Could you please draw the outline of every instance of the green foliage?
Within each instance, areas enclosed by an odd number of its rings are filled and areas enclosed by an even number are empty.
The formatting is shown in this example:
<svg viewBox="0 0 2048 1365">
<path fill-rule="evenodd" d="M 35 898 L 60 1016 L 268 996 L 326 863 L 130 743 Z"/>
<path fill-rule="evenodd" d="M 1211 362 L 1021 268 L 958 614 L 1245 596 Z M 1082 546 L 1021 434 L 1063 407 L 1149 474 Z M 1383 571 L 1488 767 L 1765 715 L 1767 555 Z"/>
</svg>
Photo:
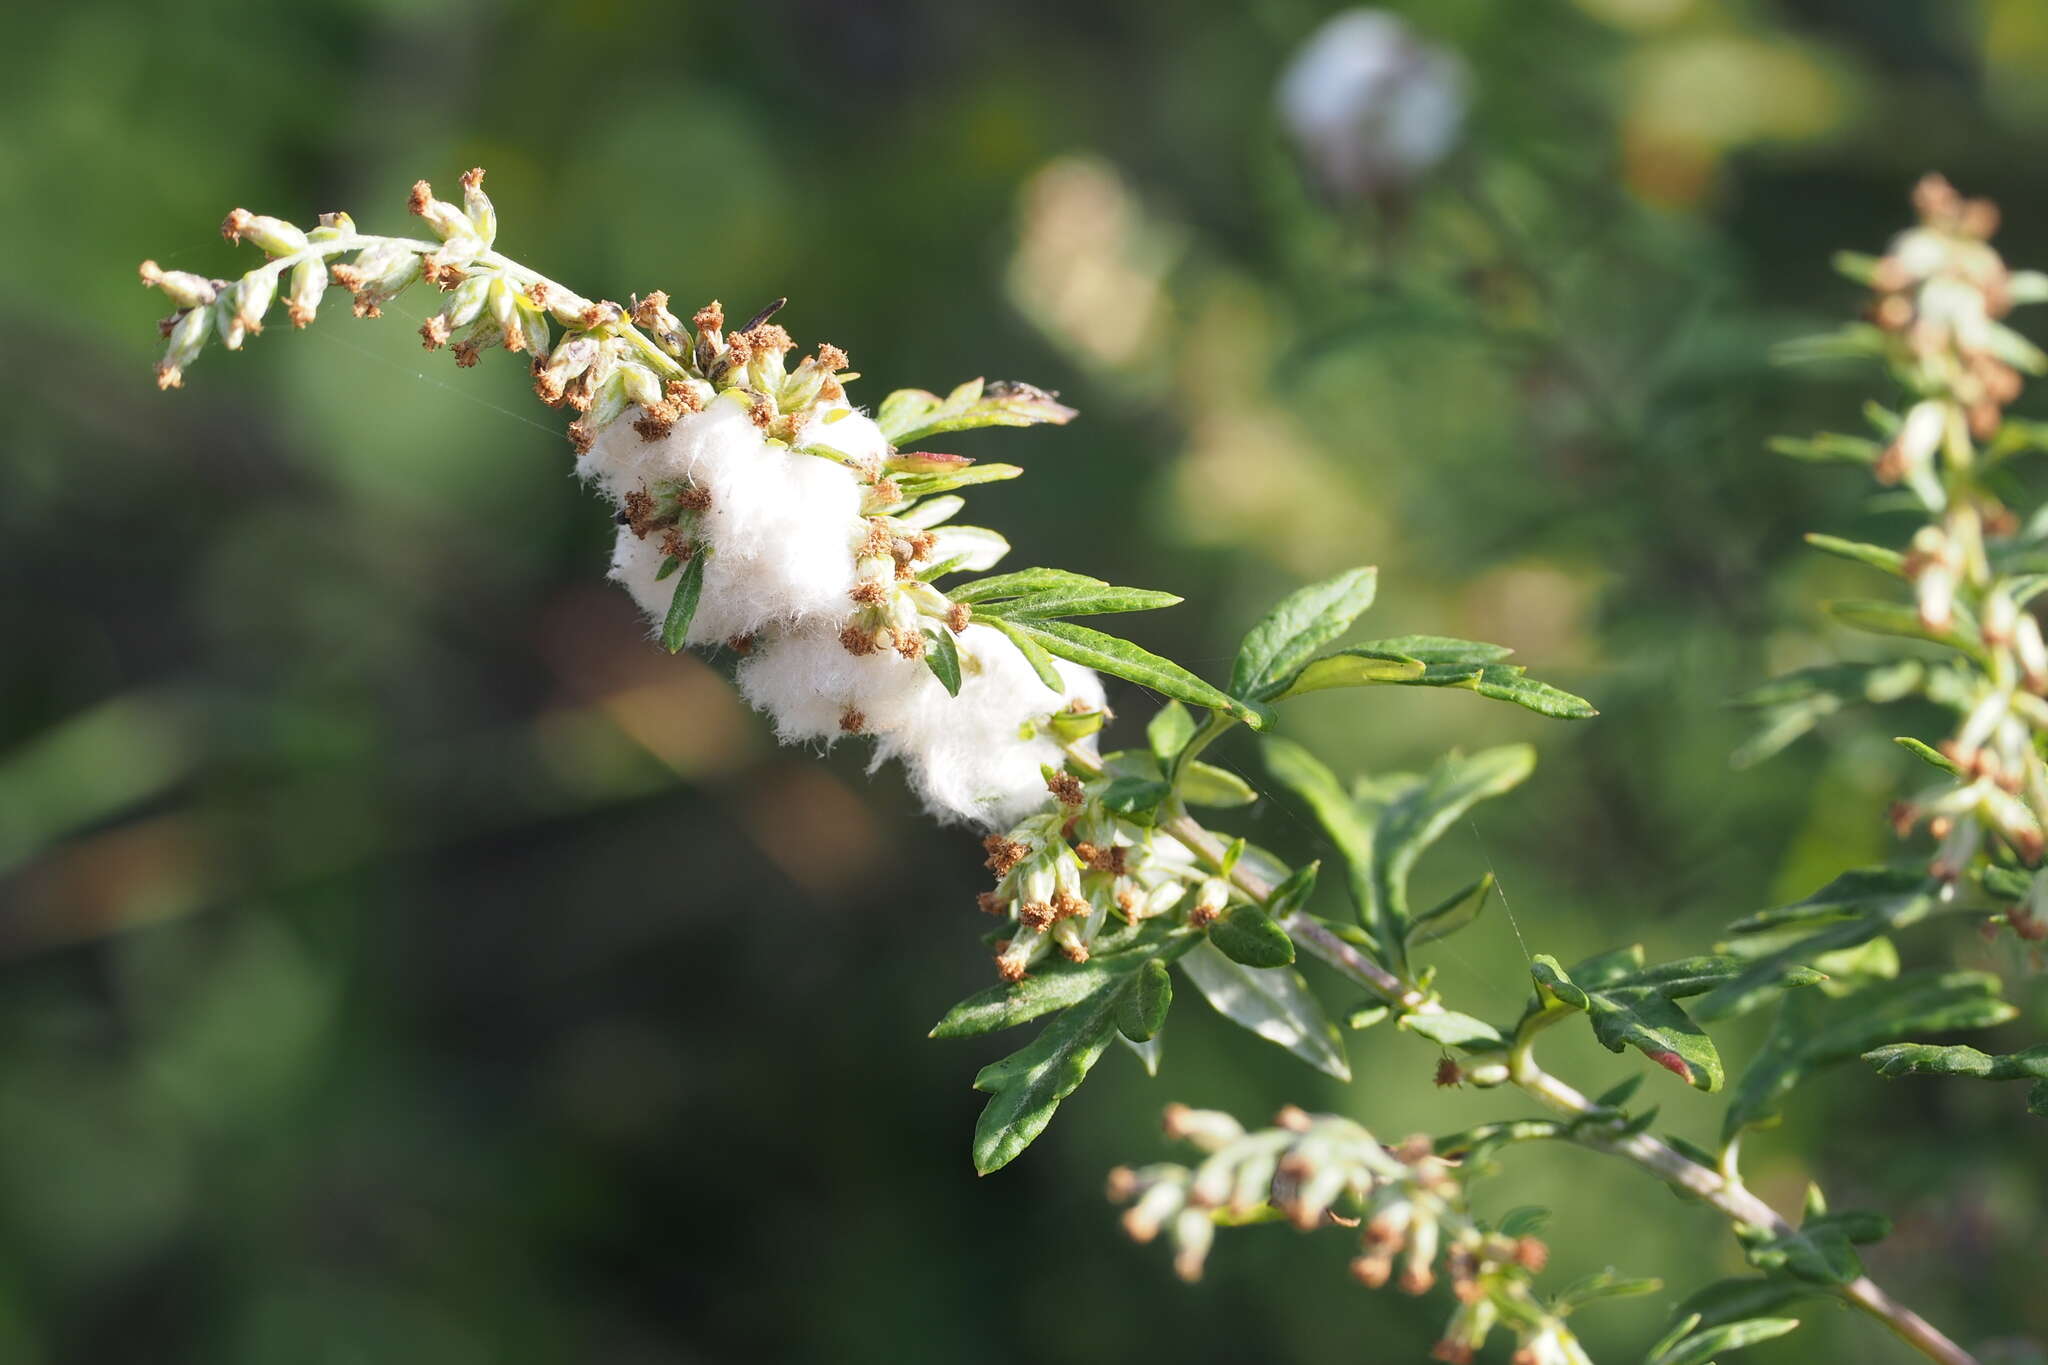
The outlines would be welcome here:
<svg viewBox="0 0 2048 1365">
<path fill-rule="evenodd" d="M 1295 960 L 1295 947 L 1285 932 L 1265 911 L 1256 905 L 1242 904 L 1231 908 L 1210 925 L 1208 932 L 1209 940 L 1225 957 L 1245 967 L 1270 969 L 1291 966 Z"/>
<path fill-rule="evenodd" d="M 1675 1003 L 1677 998 L 1699 994 L 1738 968 L 1716 959 L 1693 959 L 1647 968 L 1639 945 L 1583 961 L 1567 972 L 1550 956 L 1537 954 L 1530 966 L 1540 1000 L 1587 1013 L 1598 1041 L 1614 1053 L 1630 1047 L 1694 1087 L 1709 1092 L 1720 1089 L 1724 1076 L 1721 1060 L 1709 1036 Z"/>
<path fill-rule="evenodd" d="M 705 563 L 709 557 L 709 551 L 701 548 L 682 566 L 661 630 L 661 644 L 672 654 L 685 647 L 688 633 L 702 595 Z"/>
<path fill-rule="evenodd" d="M 2027 1079 L 2033 1082 L 2027 1097 L 2027 1112 L 2048 1119 L 2048 1043 L 2015 1053 L 1995 1055 L 1962 1045 L 1937 1045 L 1894 1043 L 1864 1052 L 1863 1057 L 1880 1075 L 1890 1078 L 1919 1075 L 1951 1075 L 1993 1080 Z"/>
<path fill-rule="evenodd" d="M 1473 921 L 1483 903 L 1484 890 L 1468 891 L 1416 918 L 1408 905 L 1408 878 L 1423 852 L 1479 801 L 1503 793 L 1522 783 L 1533 770 L 1536 755 L 1530 746 L 1516 744 L 1467 756 L 1449 755 L 1426 775 L 1392 774 L 1345 792 L 1333 773 L 1299 745 L 1275 737 L 1264 744 L 1271 775 L 1301 798 L 1346 861 L 1351 891 L 1370 942 L 1397 972 L 1406 973 L 1408 952 L 1419 932 L 1422 943 L 1438 939 Z M 1469 913 L 1459 909 L 1469 895 Z"/>
<path fill-rule="evenodd" d="M 904 445 L 936 434 L 994 426 L 1027 426 L 1042 423 L 1065 424 L 1077 413 L 1056 401 L 1056 396 L 1027 385 L 973 379 L 958 386 L 944 397 L 922 390 L 900 390 L 889 394 L 877 408 L 876 421 L 891 444 Z"/>
<path fill-rule="evenodd" d="M 1206 942 L 1180 959 L 1181 970 L 1219 1014 L 1260 1037 L 1282 1047 L 1310 1065 L 1344 1082 L 1352 1076 L 1341 1036 L 1299 973 L 1290 967 L 1259 968 L 1236 963 Z"/>
</svg>

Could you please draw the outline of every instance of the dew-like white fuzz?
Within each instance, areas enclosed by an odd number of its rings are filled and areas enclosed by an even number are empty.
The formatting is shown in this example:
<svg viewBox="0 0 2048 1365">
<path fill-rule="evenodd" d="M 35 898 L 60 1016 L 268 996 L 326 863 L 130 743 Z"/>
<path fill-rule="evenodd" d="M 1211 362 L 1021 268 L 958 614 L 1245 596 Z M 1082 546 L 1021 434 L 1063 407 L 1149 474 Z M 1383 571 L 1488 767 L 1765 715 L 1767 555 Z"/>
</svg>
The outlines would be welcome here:
<svg viewBox="0 0 2048 1365">
<path fill-rule="evenodd" d="M 1093 671 L 1057 661 L 1064 686 L 1058 693 L 1046 687 L 1010 642 L 992 628 L 971 624 L 958 637 L 963 682 L 958 697 L 948 695 L 926 664 L 885 652 L 855 657 L 824 632 L 789 634 L 766 642 L 739 665 L 738 682 L 745 699 L 773 717 L 782 740 L 832 742 L 843 735 L 842 722 L 851 716 L 875 742 L 875 763 L 899 759 L 928 810 L 939 819 L 1003 829 L 1045 803 L 1047 794 L 1041 768 L 1061 762 L 1060 745 L 1044 731 L 1043 718 L 1077 700 L 1099 708 L 1104 694 Z"/>
<path fill-rule="evenodd" d="M 685 415 L 663 440 L 647 442 L 626 421 L 612 423 L 579 463 L 579 471 L 621 502 L 631 493 L 669 483 L 689 483 L 709 494 L 710 506 L 698 516 L 695 538 L 708 549 L 702 597 L 687 642 L 711 644 L 816 617 L 845 615 L 853 582 L 853 549 L 867 529 L 860 515 L 861 489 L 852 471 L 828 458 L 799 454 L 767 442 L 739 403 L 721 399 L 701 413 Z M 623 584 L 657 625 L 664 619 L 675 588 L 674 578 L 654 580 L 665 557 L 656 534 L 641 539 L 622 526 L 614 551 L 612 576 Z"/>
</svg>

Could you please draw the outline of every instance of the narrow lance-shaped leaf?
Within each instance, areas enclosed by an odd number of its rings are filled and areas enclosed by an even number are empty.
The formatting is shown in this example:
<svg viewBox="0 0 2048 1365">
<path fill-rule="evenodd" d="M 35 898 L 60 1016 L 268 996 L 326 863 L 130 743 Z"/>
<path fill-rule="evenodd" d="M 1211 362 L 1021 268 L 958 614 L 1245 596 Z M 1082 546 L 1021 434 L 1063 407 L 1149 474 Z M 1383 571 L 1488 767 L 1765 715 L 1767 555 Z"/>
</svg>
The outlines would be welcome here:
<svg viewBox="0 0 2048 1365">
<path fill-rule="evenodd" d="M 1027 639 L 1047 652 L 1142 685 L 1187 703 L 1230 712 L 1255 727 L 1263 722 L 1247 708 L 1181 667 L 1124 640 L 1066 622 L 1025 619 L 992 622 L 1014 640 Z"/>
<path fill-rule="evenodd" d="M 961 671 L 957 647 L 950 629 L 926 630 L 925 635 L 929 645 L 925 656 L 927 664 L 949 695 L 957 697 L 961 686 Z"/>
<path fill-rule="evenodd" d="M 702 595 L 705 562 L 710 552 L 707 547 L 700 546 L 682 567 L 660 634 L 661 644 L 672 654 L 685 648 L 690 627 Z"/>
</svg>

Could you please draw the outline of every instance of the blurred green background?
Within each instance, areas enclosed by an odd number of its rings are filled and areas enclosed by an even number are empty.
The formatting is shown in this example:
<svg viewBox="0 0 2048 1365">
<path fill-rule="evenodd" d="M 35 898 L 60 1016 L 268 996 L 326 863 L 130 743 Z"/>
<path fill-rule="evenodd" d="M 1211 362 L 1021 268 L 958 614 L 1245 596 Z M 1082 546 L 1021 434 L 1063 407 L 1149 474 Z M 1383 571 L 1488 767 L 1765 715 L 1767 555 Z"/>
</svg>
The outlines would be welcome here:
<svg viewBox="0 0 2048 1365">
<path fill-rule="evenodd" d="M 743 311 L 783 293 L 798 338 L 846 346 L 865 375 L 855 398 L 989 374 L 1053 386 L 1085 415 L 1064 431 L 971 433 L 957 448 L 1030 468 L 976 507 L 1038 561 L 1185 593 L 1191 605 L 1130 624 L 1140 641 L 1215 674 L 1260 608 L 1307 575 L 1376 561 L 1383 586 L 1369 628 L 1498 639 L 1605 714 L 1571 727 L 1456 694 L 1330 694 L 1297 703 L 1287 729 L 1356 772 L 1420 765 L 1448 746 L 1537 740 L 1540 772 L 1432 855 L 1423 892 L 1496 868 L 1514 908 L 1432 952 L 1469 1009 L 1510 1012 L 1526 989 L 1520 941 L 1569 960 L 1622 940 L 1696 951 L 1728 920 L 1889 851 L 1883 804 L 1910 772 L 1886 736 L 1937 717 L 1849 719 L 1757 770 L 1730 769 L 1747 722 L 1723 698 L 1849 645 L 1818 626 L 1817 599 L 1871 586 L 1798 546 L 1803 529 L 1896 535 L 1861 512 L 1861 477 L 1766 455 L 1767 435 L 1851 422 L 1874 377 L 1774 372 L 1766 348 L 1856 308 L 1827 253 L 1881 247 L 1925 169 L 2003 203 L 2011 259 L 2048 262 L 2048 7 L 2037 0 L 1422 0 L 1394 7 L 1468 65 L 1473 105 L 1460 151 L 1406 194 L 1334 204 L 1306 186 L 1273 113 L 1277 74 L 1333 6 L 1297 0 L 758 0 L 750 5 L 203 0 L 171 6 L 83 0 L 14 13 L 0 116 L 0 379 L 10 403 L 0 491 L 0 1351 L 6 1362 L 719 1362 L 1402 1361 L 1422 1358 L 1447 1309 L 1352 1287 L 1343 1235 L 1226 1234 L 1197 1289 L 1120 1236 L 1099 1187 L 1109 1165 L 1163 1155 L 1155 1114 L 1171 1098 L 1262 1116 L 1283 1101 L 1347 1111 L 1388 1136 L 1520 1113 L 1511 1096 L 1431 1089 L 1429 1049 L 1381 1030 L 1356 1037 L 1348 1091 L 1219 1021 L 1184 992 L 1155 1082 L 1119 1050 L 1022 1161 L 985 1182 L 970 1174 L 971 1074 L 1007 1042 L 927 1043 L 930 1022 L 986 979 L 975 841 L 924 824 L 892 775 L 776 749 L 708 664 L 660 655 L 604 572 L 612 527 L 571 480 L 560 427 L 501 355 L 468 372 L 417 349 L 418 295 L 361 324 L 334 301 L 312 331 L 205 356 L 176 395 L 151 386 L 159 302 L 134 282 L 139 259 L 212 274 L 248 268 L 213 227 L 234 204 L 307 222 L 327 208 L 400 232 L 407 186 L 486 165 L 507 251 L 595 296 L 659 289 Z M 1809 1178 L 1900 1221 L 1872 1272 L 1964 1341 L 2011 1360 L 2048 1336 L 2048 1143 L 2009 1089 L 1843 1073 L 1803 1087 L 1786 1128 L 1751 1142 L 1753 1183 L 1786 1208 Z M 1675 1299 L 1740 1262 L 1718 1219 L 1589 1154 L 1520 1150 L 1479 1206 L 1552 1203 L 1558 1279 L 1611 1263 L 1671 1288 L 1581 1319 L 1596 1359 L 1632 1359 Z M 1816 1328 L 1744 1360 L 1904 1360 L 1876 1328 L 1815 1306 Z M 1986 1046 L 2035 1041 L 2048 999 L 2008 949 L 1931 933 L 1910 952 L 2005 971 L 2030 1018 Z M 1249 828 L 1290 856 L 1317 851 L 1299 812 L 1262 801 Z M 1653 1078 L 1668 1126 L 1707 1138 L 1717 1104 Z M 1551 1052 L 1589 1088 L 1632 1067 L 1577 1037 Z M 1151 704 L 1113 688 L 1129 736 Z"/>
</svg>

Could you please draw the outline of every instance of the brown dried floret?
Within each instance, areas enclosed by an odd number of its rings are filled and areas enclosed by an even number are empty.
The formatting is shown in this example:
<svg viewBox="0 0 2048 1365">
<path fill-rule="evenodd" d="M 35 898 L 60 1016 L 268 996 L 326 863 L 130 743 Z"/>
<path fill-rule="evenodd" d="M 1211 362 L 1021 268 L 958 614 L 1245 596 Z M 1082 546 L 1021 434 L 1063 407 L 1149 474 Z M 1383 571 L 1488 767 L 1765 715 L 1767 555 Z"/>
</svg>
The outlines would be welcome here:
<svg viewBox="0 0 2048 1365">
<path fill-rule="evenodd" d="M 839 727 L 842 733 L 851 734 L 863 733 L 866 726 L 866 715 L 857 708 L 848 708 L 842 714 L 839 720 Z"/>
<path fill-rule="evenodd" d="M 989 835 L 982 841 L 986 855 L 986 866 L 999 877 L 1006 874 L 1032 852 L 1030 845 L 999 835 Z"/>
</svg>

